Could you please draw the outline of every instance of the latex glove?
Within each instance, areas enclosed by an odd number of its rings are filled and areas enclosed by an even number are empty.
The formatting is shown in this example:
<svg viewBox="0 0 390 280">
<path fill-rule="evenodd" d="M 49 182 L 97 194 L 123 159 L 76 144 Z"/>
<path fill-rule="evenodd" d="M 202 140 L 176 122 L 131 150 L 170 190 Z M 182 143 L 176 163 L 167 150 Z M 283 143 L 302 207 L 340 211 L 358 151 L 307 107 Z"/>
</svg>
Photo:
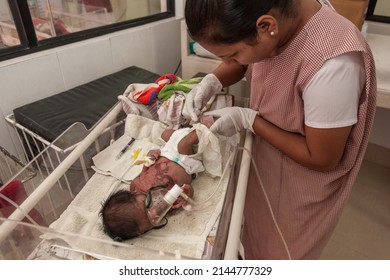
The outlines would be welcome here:
<svg viewBox="0 0 390 280">
<path fill-rule="evenodd" d="M 234 107 L 228 107 L 216 110 L 207 112 L 203 115 L 210 115 L 215 117 L 219 117 L 210 128 L 211 132 L 226 136 L 232 136 L 243 129 L 248 129 L 254 133 L 252 126 L 256 117 L 258 113 L 257 111 L 248 108 Z"/>
<path fill-rule="evenodd" d="M 218 79 L 214 74 L 207 74 L 198 85 L 195 86 L 186 96 L 185 102 L 182 114 L 186 119 L 191 120 L 196 123 L 203 107 L 212 96 L 221 91 L 222 85 Z"/>
</svg>

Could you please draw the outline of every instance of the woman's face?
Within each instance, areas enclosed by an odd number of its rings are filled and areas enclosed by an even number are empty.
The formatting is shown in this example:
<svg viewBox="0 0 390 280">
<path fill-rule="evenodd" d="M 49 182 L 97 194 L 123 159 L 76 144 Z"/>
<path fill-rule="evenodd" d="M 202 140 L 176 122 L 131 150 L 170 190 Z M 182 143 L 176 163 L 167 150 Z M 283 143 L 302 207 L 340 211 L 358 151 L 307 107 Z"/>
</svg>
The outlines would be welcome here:
<svg viewBox="0 0 390 280">
<path fill-rule="evenodd" d="M 231 44 L 218 44 L 203 42 L 199 43 L 206 49 L 226 61 L 233 60 L 242 65 L 246 65 L 258 62 L 266 58 L 274 57 L 277 53 L 277 41 L 267 35 L 263 34 L 261 38 L 254 45 L 250 45 L 242 41 L 237 43 Z"/>
</svg>

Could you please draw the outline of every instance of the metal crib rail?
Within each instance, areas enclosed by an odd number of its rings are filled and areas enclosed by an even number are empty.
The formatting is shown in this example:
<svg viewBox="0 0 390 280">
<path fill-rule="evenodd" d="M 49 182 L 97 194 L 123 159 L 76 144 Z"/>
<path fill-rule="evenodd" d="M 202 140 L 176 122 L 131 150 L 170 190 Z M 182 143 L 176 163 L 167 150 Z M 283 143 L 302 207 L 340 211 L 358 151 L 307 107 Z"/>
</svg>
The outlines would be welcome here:
<svg viewBox="0 0 390 280">
<path fill-rule="evenodd" d="M 234 199 L 232 212 L 231 215 L 231 220 L 229 228 L 226 246 L 224 256 L 224 260 L 233 260 L 238 259 L 238 255 L 240 246 L 241 234 L 241 229 L 243 218 L 245 199 L 250 166 L 251 162 L 251 154 L 253 138 L 253 134 L 249 131 L 247 131 L 245 139 L 244 148 L 241 161 L 240 168 L 240 173 L 238 178 L 236 191 Z"/>
<path fill-rule="evenodd" d="M 77 146 L 58 166 L 35 190 L 20 206 L 20 209 L 16 209 L 9 217 L 7 221 L 0 225 L 0 243 L 7 238 L 7 237 L 17 225 L 17 222 L 23 220 L 25 214 L 31 211 L 35 205 L 55 184 L 68 169 L 78 160 L 81 155 L 109 125 L 113 123 L 117 116 L 122 110 L 121 104 L 118 102 L 111 110 L 94 128 L 86 137 L 83 141 L 80 142 Z"/>
</svg>

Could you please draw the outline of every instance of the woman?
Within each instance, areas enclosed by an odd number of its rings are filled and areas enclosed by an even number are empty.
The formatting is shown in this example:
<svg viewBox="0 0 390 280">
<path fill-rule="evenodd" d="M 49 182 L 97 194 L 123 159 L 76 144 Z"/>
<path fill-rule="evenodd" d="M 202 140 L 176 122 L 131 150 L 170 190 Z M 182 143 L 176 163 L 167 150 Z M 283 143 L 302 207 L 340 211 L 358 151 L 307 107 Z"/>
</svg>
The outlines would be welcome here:
<svg viewBox="0 0 390 280">
<path fill-rule="evenodd" d="M 230 136 L 244 129 L 249 129 L 255 134 L 252 155 L 256 165 L 251 167 L 244 213 L 244 227 L 242 239 L 246 259 L 315 259 L 319 257 L 334 229 L 349 195 L 363 158 L 373 120 L 376 103 L 376 89 L 375 68 L 371 51 L 358 29 L 350 22 L 321 2 L 314 0 L 187 0 L 185 10 L 186 23 L 191 37 L 206 49 L 222 58 L 222 63 L 212 74 L 208 74 L 201 83 L 188 94 L 184 112 L 195 122 L 204 103 L 223 87 L 233 84 L 245 76 L 251 87 L 250 108 L 227 108 L 210 113 L 220 117 L 210 129 L 215 133 Z M 267 204 L 269 198 L 274 220 Z M 260 177 L 265 189 L 264 193 L 259 181 Z"/>
</svg>

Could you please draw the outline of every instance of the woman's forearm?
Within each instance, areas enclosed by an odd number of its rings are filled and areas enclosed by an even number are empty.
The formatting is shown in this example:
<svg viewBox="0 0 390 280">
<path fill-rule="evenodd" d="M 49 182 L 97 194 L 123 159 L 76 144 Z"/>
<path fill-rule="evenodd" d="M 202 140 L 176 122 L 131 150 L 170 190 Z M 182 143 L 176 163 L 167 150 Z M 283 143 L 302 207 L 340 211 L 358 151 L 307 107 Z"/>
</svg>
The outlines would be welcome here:
<svg viewBox="0 0 390 280">
<path fill-rule="evenodd" d="M 279 150 L 290 158 L 308 168 L 320 171 L 327 171 L 333 169 L 339 162 L 342 157 L 349 134 L 351 130 L 351 126 L 347 127 L 326 129 L 320 129 L 305 127 L 305 135 L 303 135 L 286 131 L 278 127 L 259 116 L 255 120 L 253 127 L 254 131 L 273 146 Z"/>
<path fill-rule="evenodd" d="M 244 76 L 246 71 L 246 67 L 232 60 L 233 61 L 222 61 L 222 62 L 213 72 L 224 87 L 226 87 L 234 84 L 241 80 Z"/>
</svg>

